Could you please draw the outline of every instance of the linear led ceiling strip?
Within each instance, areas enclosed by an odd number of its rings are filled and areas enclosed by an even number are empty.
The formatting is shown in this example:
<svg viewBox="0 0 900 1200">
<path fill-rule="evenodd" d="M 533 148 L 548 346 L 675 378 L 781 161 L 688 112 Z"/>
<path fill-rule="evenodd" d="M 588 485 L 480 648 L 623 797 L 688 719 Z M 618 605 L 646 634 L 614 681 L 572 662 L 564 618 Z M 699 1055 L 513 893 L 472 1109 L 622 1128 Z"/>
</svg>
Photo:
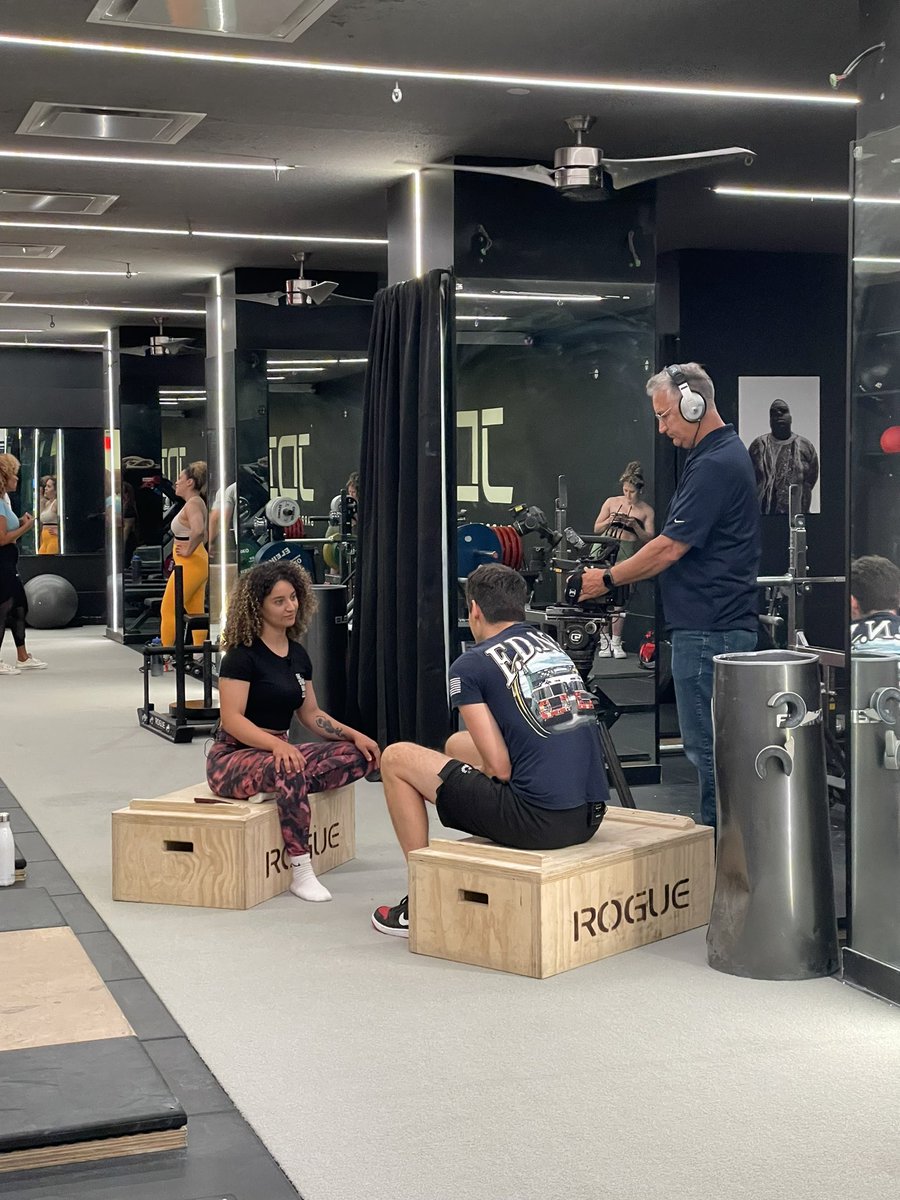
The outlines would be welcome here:
<svg viewBox="0 0 900 1200">
<path fill-rule="evenodd" d="M 35 229 L 159 236 L 214 238 L 245 240 L 384 246 L 388 244 L 387 238 L 368 238 L 333 235 L 316 235 L 285 233 L 279 234 L 241 232 L 222 230 L 210 230 L 94 224 L 66 222 L 5 220 L 0 220 L 0 228 Z"/>
<path fill-rule="evenodd" d="M 319 61 L 315 60 L 165 48 L 109 42 L 39 37 L 9 33 L 0 35 L 0 44 L 24 48 L 53 49 L 154 59 L 299 71 L 450 83 L 480 83 L 533 88 L 728 99 L 785 103 L 814 103 L 845 106 L 859 104 L 858 97 L 850 94 L 761 90 L 732 87 L 714 87 L 492 73 L 482 73 Z"/>
<path fill-rule="evenodd" d="M 88 304 L 58 303 L 54 301 L 20 301 L 1 301 L 0 307 L 19 308 L 35 308 L 55 312 L 62 310 L 79 311 L 118 312 L 140 314 L 163 315 L 206 316 L 206 309 L 175 308 L 155 306 L 149 307 L 110 305 L 112 304 Z"/>
<path fill-rule="evenodd" d="M 7 149 L 0 149 L 0 159 L 64 162 L 79 164 L 87 163 L 215 170 L 282 172 L 298 169 L 293 165 L 285 164 L 275 159 L 242 161 L 228 160 L 221 161 L 193 159 L 137 157 L 130 156 Z"/>
</svg>

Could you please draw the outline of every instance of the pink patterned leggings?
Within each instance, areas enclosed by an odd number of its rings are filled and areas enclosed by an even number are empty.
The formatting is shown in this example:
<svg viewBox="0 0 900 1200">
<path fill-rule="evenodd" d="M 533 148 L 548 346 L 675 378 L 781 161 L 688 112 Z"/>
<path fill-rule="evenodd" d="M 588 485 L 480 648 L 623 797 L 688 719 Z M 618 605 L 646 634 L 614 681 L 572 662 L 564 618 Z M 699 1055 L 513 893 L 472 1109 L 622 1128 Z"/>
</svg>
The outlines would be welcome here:
<svg viewBox="0 0 900 1200">
<path fill-rule="evenodd" d="M 309 853 L 309 835 L 311 816 L 308 794 L 342 787 L 365 776 L 371 767 L 364 755 L 351 743 L 340 741 L 304 744 L 298 747 L 306 759 L 306 769 L 300 772 L 277 771 L 271 751 L 247 747 L 220 730 L 207 757 L 207 783 L 216 795 L 237 799 L 246 798 L 260 792 L 276 792 L 284 844 L 292 857 Z"/>
</svg>

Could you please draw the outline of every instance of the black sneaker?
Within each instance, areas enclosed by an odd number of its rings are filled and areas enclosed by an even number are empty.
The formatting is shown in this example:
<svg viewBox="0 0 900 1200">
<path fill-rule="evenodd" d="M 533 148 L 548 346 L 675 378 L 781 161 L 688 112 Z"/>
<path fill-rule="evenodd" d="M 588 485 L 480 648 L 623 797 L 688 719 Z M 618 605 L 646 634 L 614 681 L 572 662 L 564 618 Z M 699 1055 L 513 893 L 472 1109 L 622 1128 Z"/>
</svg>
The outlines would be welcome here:
<svg viewBox="0 0 900 1200">
<path fill-rule="evenodd" d="M 407 895 L 394 907 L 382 906 L 376 909 L 372 915 L 372 924 L 377 931 L 389 935 L 408 938 L 409 933 L 408 897 Z"/>
</svg>

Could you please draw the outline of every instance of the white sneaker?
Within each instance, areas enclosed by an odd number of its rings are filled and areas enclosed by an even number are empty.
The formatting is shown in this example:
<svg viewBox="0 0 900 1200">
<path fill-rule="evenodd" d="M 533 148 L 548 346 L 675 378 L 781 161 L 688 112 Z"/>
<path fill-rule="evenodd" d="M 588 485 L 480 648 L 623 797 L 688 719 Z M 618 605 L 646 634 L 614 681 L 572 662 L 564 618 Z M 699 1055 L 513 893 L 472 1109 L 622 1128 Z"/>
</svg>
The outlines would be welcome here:
<svg viewBox="0 0 900 1200">
<path fill-rule="evenodd" d="M 620 642 L 613 642 L 612 647 L 612 657 L 615 659 L 624 659 L 627 657 L 627 653 Z"/>
<path fill-rule="evenodd" d="M 17 666 L 19 671 L 26 670 L 37 670 L 46 669 L 48 665 L 47 663 L 34 657 L 31 653 L 24 661 L 17 661 Z"/>
<path fill-rule="evenodd" d="M 608 641 L 605 640 L 600 642 L 596 657 L 608 659 L 613 657 L 612 649 Z"/>
<path fill-rule="evenodd" d="M 0 661 L 0 676 L 13 675 L 17 675 L 21 673 L 19 669 L 4 662 Z"/>
</svg>

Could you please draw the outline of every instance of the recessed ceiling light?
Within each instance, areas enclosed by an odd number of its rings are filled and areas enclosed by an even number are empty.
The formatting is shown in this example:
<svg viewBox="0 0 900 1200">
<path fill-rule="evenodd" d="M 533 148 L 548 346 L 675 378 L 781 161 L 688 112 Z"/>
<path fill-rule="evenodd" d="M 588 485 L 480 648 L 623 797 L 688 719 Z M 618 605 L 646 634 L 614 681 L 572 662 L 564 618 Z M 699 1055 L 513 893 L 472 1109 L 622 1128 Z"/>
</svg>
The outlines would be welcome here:
<svg viewBox="0 0 900 1200">
<path fill-rule="evenodd" d="M 34 161 L 51 161 L 58 162 L 108 164 L 128 166 L 155 167 L 186 169 L 281 172 L 296 170 L 295 166 L 271 160 L 267 162 L 226 160 L 217 162 L 209 160 L 196 160 L 169 158 L 132 157 L 109 155 L 0 149 L 0 158 Z"/>
<path fill-rule="evenodd" d="M 467 315 L 457 315 L 455 319 L 459 322 L 495 321 L 506 321 L 510 320 L 510 316 L 503 316 L 499 315 L 495 316 L 483 315 L 479 316 Z"/>
<path fill-rule="evenodd" d="M 525 96 L 530 94 L 530 89 L 523 87 L 511 87 L 507 89 L 508 94 L 516 96 Z"/>
<path fill-rule="evenodd" d="M 880 256 L 854 256 L 853 263 L 862 263 L 884 265 L 900 265 L 900 257 Z"/>
<path fill-rule="evenodd" d="M 336 4 L 337 0 L 234 0 L 226 4 L 219 0 L 215 3 L 173 3 L 169 0 L 100 0 L 87 18 L 87 22 L 182 32 L 211 36 L 292 42 Z"/>
<path fill-rule="evenodd" d="M 588 92 L 671 95 L 689 98 L 762 101 L 782 103 L 816 103 L 847 106 L 859 104 L 858 96 L 841 93 L 780 91 L 670 84 L 654 84 L 560 77 L 433 70 L 196 51 L 73 39 L 39 37 L 14 34 L 0 34 L 0 43 L 27 48 L 54 49 L 191 62 L 204 62 L 275 69 L 366 76 L 395 80 L 406 79 L 436 82 L 484 83 L 518 87 L 558 89 Z"/>
<path fill-rule="evenodd" d="M 262 241 L 385 246 L 388 239 L 355 237 L 339 235 L 327 235 L 252 233 L 221 230 L 207 230 L 89 224 L 84 223 L 0 220 L 0 228 L 49 229 L 88 232 L 160 236 L 213 238 Z"/>
<path fill-rule="evenodd" d="M 31 107 L 14 133 L 22 135 L 152 143 L 169 145 L 179 141 L 205 118 L 205 113 L 131 109 L 117 107 L 68 105 L 37 101 Z"/>
<path fill-rule="evenodd" d="M 311 373 L 320 373 L 325 371 L 324 367 L 317 366 L 311 367 L 306 366 L 302 367 L 297 367 L 291 368 L 291 373 L 298 373 L 302 372 Z"/>
<path fill-rule="evenodd" d="M 118 199 L 117 195 L 103 194 L 56 192 L 46 192 L 10 189 L 0 189 L 0 212 L 66 213 L 79 214 L 99 214 L 104 212 Z"/>
<path fill-rule="evenodd" d="M 125 306 L 110 304 L 80 304 L 58 303 L 54 301 L 28 302 L 5 302 L 0 302 L 0 307 L 33 308 L 42 309 L 48 312 L 55 312 L 63 310 L 74 311 L 94 311 L 160 315 L 206 316 L 206 309 L 197 309 L 175 308 L 155 306 L 151 307 Z"/>
<path fill-rule="evenodd" d="M 92 270 L 55 268 L 15 267 L 0 266 L 0 274 L 34 275 L 79 276 L 129 278 L 139 275 L 141 272 L 134 271 Z"/>
<path fill-rule="evenodd" d="M 11 334 L 45 333 L 47 329 L 43 328 L 30 327 L 32 328 L 10 328 L 0 329 L 0 335 Z"/>
</svg>

